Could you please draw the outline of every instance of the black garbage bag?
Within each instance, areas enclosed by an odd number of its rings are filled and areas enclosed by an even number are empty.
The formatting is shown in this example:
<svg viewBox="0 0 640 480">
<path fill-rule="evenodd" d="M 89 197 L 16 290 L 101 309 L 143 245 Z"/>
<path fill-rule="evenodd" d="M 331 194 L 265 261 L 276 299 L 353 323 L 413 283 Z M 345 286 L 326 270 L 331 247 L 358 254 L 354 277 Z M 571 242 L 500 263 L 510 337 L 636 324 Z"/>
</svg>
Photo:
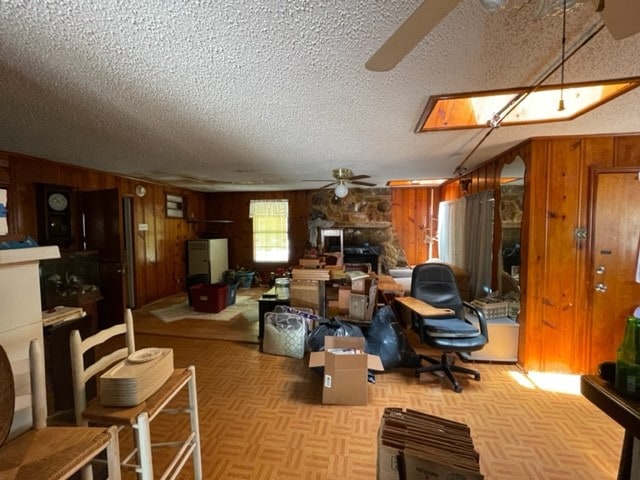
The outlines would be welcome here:
<svg viewBox="0 0 640 480">
<path fill-rule="evenodd" d="M 369 353 L 369 347 L 365 336 L 360 328 L 356 325 L 346 322 L 340 321 L 334 318 L 317 326 L 310 334 L 308 340 L 308 346 L 311 351 L 320 351 L 324 350 L 326 336 L 342 336 L 365 337 L 365 351 Z M 367 377 L 369 383 L 375 383 L 375 373 L 369 369 Z M 324 369 L 320 366 L 313 369 L 318 373 L 322 373 Z"/>
<path fill-rule="evenodd" d="M 416 367 L 420 366 L 420 359 L 409 343 L 402 327 L 398 322 L 391 306 L 387 305 L 378 310 L 374 316 L 371 325 L 368 330 L 366 336 L 369 349 L 368 352 L 379 356 L 385 369 L 385 371 L 397 366 L 406 367 Z"/>
<path fill-rule="evenodd" d="M 308 346 L 311 351 L 322 351 L 324 348 L 324 338 L 327 336 L 347 336 L 364 337 L 362 330 L 356 325 L 347 322 L 343 322 L 336 319 L 332 319 L 319 325 L 310 333 L 308 340 Z"/>
<path fill-rule="evenodd" d="M 422 362 L 419 356 L 415 351 L 409 342 L 405 332 L 402 326 L 397 322 L 393 322 L 392 326 L 398 336 L 401 355 L 401 359 L 397 366 L 398 367 L 408 367 L 417 368 L 421 366 Z"/>
<path fill-rule="evenodd" d="M 397 323 L 393 311 L 388 304 L 376 311 L 366 335 L 369 348 L 369 353 L 379 356 L 385 369 L 388 370 L 398 365 L 401 360 L 401 354 L 398 336 L 391 323 Z"/>
</svg>

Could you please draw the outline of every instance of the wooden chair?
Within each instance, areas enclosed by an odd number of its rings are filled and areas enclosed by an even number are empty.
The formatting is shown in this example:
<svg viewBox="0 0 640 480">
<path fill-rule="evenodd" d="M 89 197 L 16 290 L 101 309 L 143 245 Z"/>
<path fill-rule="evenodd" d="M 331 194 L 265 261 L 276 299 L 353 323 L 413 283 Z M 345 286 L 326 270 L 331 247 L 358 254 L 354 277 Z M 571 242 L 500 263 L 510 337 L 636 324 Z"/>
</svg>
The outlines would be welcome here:
<svg viewBox="0 0 640 480">
<path fill-rule="evenodd" d="M 169 378 L 161 388 L 143 402 L 133 407 L 110 407 L 102 406 L 98 397 L 91 399 L 86 398 L 85 386 L 88 381 L 135 351 L 132 311 L 128 308 L 125 312 L 125 322 L 111 327 L 88 337 L 83 340 L 77 330 L 72 331 L 70 341 L 75 413 L 77 425 L 96 424 L 114 424 L 120 428 L 129 427 L 133 429 L 134 449 L 122 459 L 122 468 L 135 469 L 140 480 L 154 480 L 154 472 L 152 447 L 174 447 L 176 452 L 160 479 L 175 479 L 191 455 L 193 462 L 193 478 L 198 480 L 202 478 L 195 367 L 175 369 Z M 159 413 L 190 413 L 190 433 L 184 438 L 174 441 L 155 445 L 151 443 L 150 423 Z M 96 351 L 96 361 L 91 365 L 85 367 L 84 356 L 85 352 L 103 344 L 113 338 L 124 334 L 126 346 L 116 350 L 99 358 Z M 188 406 L 177 408 L 166 407 L 186 385 L 188 389 Z M 92 478 L 91 471 L 89 468 L 83 470 L 83 480 Z"/>
<path fill-rule="evenodd" d="M 117 429 L 113 427 L 106 428 L 82 427 L 46 427 L 47 412 L 44 362 L 41 343 L 38 339 L 30 341 L 29 354 L 29 374 L 31 382 L 31 402 L 33 425 L 24 433 L 12 432 L 13 438 L 5 443 L 11 429 L 15 407 L 22 404 L 21 394 L 16 395 L 15 384 L 13 374 L 12 368 L 4 348 L 0 345 L 0 383 L 2 390 L 0 397 L 0 464 L 0 478 L 4 480 L 19 480 L 23 479 L 42 480 L 67 479 L 100 454 L 106 451 L 109 480 L 120 480 L 120 461 Z"/>
</svg>

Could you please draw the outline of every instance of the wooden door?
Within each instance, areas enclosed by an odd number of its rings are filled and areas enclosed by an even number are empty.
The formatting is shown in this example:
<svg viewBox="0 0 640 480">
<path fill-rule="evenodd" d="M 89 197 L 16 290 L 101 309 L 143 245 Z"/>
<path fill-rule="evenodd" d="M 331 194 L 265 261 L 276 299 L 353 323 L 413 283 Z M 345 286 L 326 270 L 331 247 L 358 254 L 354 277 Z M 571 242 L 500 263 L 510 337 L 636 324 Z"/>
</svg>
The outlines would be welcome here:
<svg viewBox="0 0 640 480">
<path fill-rule="evenodd" d="M 624 168 L 594 171 L 592 178 L 591 213 L 591 257 L 588 287 L 590 291 L 591 317 L 590 353 L 588 365 L 591 373 L 597 372 L 597 367 L 600 362 L 615 360 L 616 351 L 622 340 L 626 319 L 640 303 L 640 283 L 635 282 L 640 252 L 640 174 L 637 168 Z"/>
<path fill-rule="evenodd" d="M 85 249 L 98 251 L 100 260 L 100 286 L 103 299 L 99 307 L 99 328 L 103 329 L 124 321 L 124 311 L 126 303 L 126 290 L 125 285 L 126 265 L 125 258 L 122 214 L 119 191 L 114 189 L 83 192 L 84 237 Z"/>
</svg>

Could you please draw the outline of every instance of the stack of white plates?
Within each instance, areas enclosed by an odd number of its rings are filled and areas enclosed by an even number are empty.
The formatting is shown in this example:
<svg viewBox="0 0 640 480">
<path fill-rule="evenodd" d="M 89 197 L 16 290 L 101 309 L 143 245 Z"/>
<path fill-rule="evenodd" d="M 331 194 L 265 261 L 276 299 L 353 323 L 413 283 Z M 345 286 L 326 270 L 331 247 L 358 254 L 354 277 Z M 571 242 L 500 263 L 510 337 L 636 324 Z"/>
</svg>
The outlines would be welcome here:
<svg viewBox="0 0 640 480">
<path fill-rule="evenodd" d="M 157 391 L 167 380 L 173 372 L 173 350 L 160 348 L 145 348 L 132 353 L 128 358 L 115 365 L 100 377 L 99 388 L 99 396 L 102 405 L 124 407 L 137 405 L 141 403 Z"/>
</svg>

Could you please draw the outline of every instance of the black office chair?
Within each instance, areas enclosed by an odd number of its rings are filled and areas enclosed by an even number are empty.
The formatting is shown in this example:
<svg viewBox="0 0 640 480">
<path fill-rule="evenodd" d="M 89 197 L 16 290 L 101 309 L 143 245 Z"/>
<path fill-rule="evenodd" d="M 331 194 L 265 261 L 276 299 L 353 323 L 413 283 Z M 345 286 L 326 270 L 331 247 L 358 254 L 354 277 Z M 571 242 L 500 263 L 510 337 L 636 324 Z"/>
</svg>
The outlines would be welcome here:
<svg viewBox="0 0 640 480">
<path fill-rule="evenodd" d="M 418 369 L 415 373 L 443 371 L 451 382 L 455 392 L 460 393 L 462 389 L 452 372 L 457 372 L 472 375 L 475 380 L 480 380 L 480 371 L 453 364 L 456 356 L 463 352 L 470 352 L 482 349 L 488 342 L 488 332 L 486 320 L 480 310 L 470 303 L 462 301 L 453 271 L 448 265 L 440 263 L 426 263 L 417 266 L 413 269 L 411 289 L 411 296 L 425 302 L 434 307 L 451 309 L 454 313 L 425 317 L 412 312 L 412 329 L 418 333 L 422 342 L 443 352 L 440 360 L 423 355 L 419 357 L 432 364 Z M 475 312 L 478 319 L 479 329 L 465 318 L 465 306 Z"/>
</svg>

